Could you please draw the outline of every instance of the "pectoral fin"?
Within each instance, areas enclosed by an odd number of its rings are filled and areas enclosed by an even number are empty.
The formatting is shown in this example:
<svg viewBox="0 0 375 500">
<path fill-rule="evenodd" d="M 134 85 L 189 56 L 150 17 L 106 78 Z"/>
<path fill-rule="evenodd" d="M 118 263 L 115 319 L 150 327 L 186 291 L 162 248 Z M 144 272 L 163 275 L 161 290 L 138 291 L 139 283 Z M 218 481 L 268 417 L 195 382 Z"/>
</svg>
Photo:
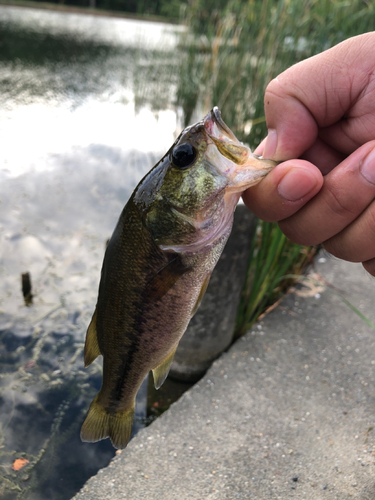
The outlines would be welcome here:
<svg viewBox="0 0 375 500">
<path fill-rule="evenodd" d="M 154 385 L 156 389 L 159 389 L 166 379 L 168 375 L 170 368 L 172 362 L 177 348 L 177 345 L 157 367 L 152 370 L 153 374 L 154 381 Z"/>
<path fill-rule="evenodd" d="M 145 294 L 145 299 L 155 301 L 160 300 L 173 286 L 177 281 L 189 268 L 184 265 L 179 254 L 175 254 L 171 260 L 154 275 L 147 285 L 147 288 Z"/>
<path fill-rule="evenodd" d="M 85 367 L 89 366 L 97 357 L 101 354 L 97 338 L 96 322 L 97 314 L 96 308 L 92 318 L 87 331 L 84 352 L 84 359 Z"/>
<path fill-rule="evenodd" d="M 191 314 L 191 317 L 193 317 L 200 305 L 204 295 L 207 289 L 210 279 L 211 275 L 207 276 L 209 277 L 206 277 L 202 285 L 201 289 L 194 307 Z"/>
</svg>

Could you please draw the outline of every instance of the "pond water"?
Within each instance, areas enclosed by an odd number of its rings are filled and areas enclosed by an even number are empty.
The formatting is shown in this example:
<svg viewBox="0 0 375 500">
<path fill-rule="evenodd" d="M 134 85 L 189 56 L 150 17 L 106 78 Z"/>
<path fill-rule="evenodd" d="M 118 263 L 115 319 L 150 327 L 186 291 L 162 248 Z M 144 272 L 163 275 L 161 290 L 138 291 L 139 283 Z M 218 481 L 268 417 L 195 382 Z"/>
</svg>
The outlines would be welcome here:
<svg viewBox="0 0 375 500">
<path fill-rule="evenodd" d="M 0 497 L 4 499 L 59 500 L 71 498 L 87 478 L 109 462 L 115 451 L 108 440 L 93 444 L 80 443 L 79 430 L 89 404 L 101 384 L 101 363 L 97 361 L 84 371 L 82 355 L 85 333 L 95 305 L 101 264 L 105 246 L 125 202 L 140 179 L 172 143 L 179 130 L 180 112 L 174 107 L 176 48 L 179 28 L 171 25 L 133 21 L 123 19 L 0 6 L 0 371 Z M 138 397 L 135 430 L 145 425 L 147 386 L 146 381 Z M 30 307 L 25 306 L 21 288 L 21 273 L 30 272 L 33 298 Z M 14 470 L 20 457 L 25 465 L 18 471 Z"/>
</svg>

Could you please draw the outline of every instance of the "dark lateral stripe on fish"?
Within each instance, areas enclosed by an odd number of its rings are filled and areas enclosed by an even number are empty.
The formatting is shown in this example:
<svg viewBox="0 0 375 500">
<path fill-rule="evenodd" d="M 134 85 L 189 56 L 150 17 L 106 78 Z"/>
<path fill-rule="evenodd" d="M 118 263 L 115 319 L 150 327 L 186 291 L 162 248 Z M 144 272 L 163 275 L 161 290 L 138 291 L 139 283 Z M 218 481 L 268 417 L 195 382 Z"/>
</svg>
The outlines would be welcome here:
<svg viewBox="0 0 375 500">
<path fill-rule="evenodd" d="M 133 368 L 133 361 L 135 356 L 139 349 L 139 340 L 134 339 L 124 358 L 123 363 L 121 364 L 116 372 L 116 383 L 114 387 L 110 390 L 110 394 L 109 398 L 110 402 L 109 406 L 105 409 L 112 415 L 115 414 L 122 399 L 124 390 L 126 387 L 125 383 L 130 372 Z"/>
<path fill-rule="evenodd" d="M 117 411 L 118 403 L 122 398 L 126 380 L 129 374 L 133 368 L 134 358 L 139 350 L 140 344 L 139 340 L 144 333 L 145 313 L 151 306 L 151 304 L 161 299 L 173 286 L 176 282 L 189 268 L 183 265 L 180 255 L 176 253 L 169 256 L 170 260 L 164 267 L 160 269 L 150 281 L 141 297 L 141 299 L 136 307 L 139 312 L 134 319 L 134 322 L 130 331 L 139 333 L 135 334 L 127 334 L 127 338 L 131 340 L 130 345 L 127 350 L 122 363 L 116 373 L 116 385 L 110 392 L 110 405 L 107 410 L 112 414 Z"/>
</svg>

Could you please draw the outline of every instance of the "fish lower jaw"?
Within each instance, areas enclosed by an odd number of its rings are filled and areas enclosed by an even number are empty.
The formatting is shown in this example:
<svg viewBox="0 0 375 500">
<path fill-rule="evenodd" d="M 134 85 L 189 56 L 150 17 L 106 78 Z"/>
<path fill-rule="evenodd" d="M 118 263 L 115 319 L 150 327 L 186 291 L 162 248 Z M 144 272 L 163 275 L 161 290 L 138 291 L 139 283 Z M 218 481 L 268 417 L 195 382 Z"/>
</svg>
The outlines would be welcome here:
<svg viewBox="0 0 375 500">
<path fill-rule="evenodd" d="M 258 184 L 273 168 L 273 167 L 259 169 L 252 167 L 247 168 L 243 167 L 237 170 L 230 175 L 231 181 L 228 185 L 227 192 L 232 194 L 239 193 L 239 197 L 247 189 Z"/>
</svg>

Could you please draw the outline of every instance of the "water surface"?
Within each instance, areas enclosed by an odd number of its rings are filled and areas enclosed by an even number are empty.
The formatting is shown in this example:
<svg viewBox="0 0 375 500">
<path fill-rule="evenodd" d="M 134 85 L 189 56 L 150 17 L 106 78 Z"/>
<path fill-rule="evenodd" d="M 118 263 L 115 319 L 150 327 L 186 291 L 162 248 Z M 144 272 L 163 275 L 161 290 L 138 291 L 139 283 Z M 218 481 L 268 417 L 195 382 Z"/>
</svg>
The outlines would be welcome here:
<svg viewBox="0 0 375 500">
<path fill-rule="evenodd" d="M 95 305 L 101 264 L 106 241 L 110 236 L 122 208 L 137 183 L 173 141 L 178 130 L 178 114 L 173 105 L 176 84 L 174 75 L 176 27 L 157 23 L 0 6 L 0 364 L 0 496 L 5 499 L 58 500 L 70 498 L 97 469 L 106 465 L 115 452 L 108 440 L 94 444 L 80 443 L 79 429 L 90 402 L 99 388 L 101 380 L 101 362 L 96 360 L 87 370 L 83 369 L 82 351 L 85 333 Z M 21 291 L 21 273 L 30 272 L 32 282 L 33 304 L 26 308 Z M 139 397 L 136 427 L 144 425 L 146 394 L 145 385 Z M 25 458 L 29 462 L 17 472 L 11 468 L 16 458 Z"/>
</svg>

